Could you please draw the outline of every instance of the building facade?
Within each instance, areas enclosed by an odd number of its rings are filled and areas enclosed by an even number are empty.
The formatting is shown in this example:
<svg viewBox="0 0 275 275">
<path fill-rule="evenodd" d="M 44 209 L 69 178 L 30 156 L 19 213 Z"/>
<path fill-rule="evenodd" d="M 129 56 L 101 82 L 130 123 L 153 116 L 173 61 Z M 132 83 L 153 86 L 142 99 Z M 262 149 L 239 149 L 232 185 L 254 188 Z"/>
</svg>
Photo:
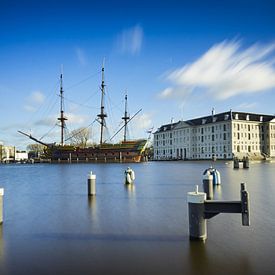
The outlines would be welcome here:
<svg viewBox="0 0 275 275">
<path fill-rule="evenodd" d="M 0 145 L 0 162 L 6 163 L 10 162 L 14 162 L 15 158 L 15 148 L 14 146 L 10 146 Z"/>
<path fill-rule="evenodd" d="M 154 160 L 187 159 L 193 160 L 206 159 L 211 159 L 214 157 L 218 159 L 231 159 L 235 157 L 241 158 L 246 156 L 252 159 L 261 159 L 269 157 L 275 157 L 275 116 L 231 111 L 212 115 L 175 123 L 167 124 L 160 127 L 154 134 Z"/>
</svg>

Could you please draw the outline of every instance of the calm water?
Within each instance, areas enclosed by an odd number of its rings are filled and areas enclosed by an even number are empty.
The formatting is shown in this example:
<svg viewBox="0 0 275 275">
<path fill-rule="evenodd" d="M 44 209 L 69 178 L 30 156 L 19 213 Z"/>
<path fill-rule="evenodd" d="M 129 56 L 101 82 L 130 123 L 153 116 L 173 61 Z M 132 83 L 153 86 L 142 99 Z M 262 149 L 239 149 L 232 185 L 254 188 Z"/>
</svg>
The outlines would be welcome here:
<svg viewBox="0 0 275 275">
<path fill-rule="evenodd" d="M 0 229 L 0 274 L 219 274 L 275 274 L 275 163 L 250 163 L 250 169 L 233 170 L 231 162 L 218 162 L 214 165 L 221 173 L 222 185 L 215 189 L 215 199 L 240 200 L 240 182 L 245 182 L 250 195 L 251 209 L 251 227 L 242 227 L 240 214 L 220 214 L 208 221 L 208 238 L 205 243 L 189 242 L 186 192 L 194 190 L 196 183 L 201 187 L 202 172 L 209 167 L 209 162 L 150 162 L 131 165 L 137 175 L 134 187 L 126 188 L 123 183 L 126 164 L 93 164 L 51 165 L 47 164 L 29 165 L 0 165 L 0 187 L 5 187 L 4 206 L 4 222 Z M 87 199 L 87 175 L 91 170 L 97 174 L 97 198 Z"/>
</svg>

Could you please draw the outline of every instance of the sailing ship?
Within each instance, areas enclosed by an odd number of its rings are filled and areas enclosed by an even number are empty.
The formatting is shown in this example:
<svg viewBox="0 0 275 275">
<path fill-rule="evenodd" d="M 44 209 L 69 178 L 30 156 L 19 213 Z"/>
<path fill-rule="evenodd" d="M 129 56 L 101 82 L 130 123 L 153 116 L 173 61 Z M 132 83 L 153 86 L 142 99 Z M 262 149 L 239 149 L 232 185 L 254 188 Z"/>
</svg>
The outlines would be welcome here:
<svg viewBox="0 0 275 275">
<path fill-rule="evenodd" d="M 97 120 L 100 124 L 100 139 L 99 144 L 88 147 L 82 148 L 80 146 L 76 146 L 65 144 L 64 140 L 65 122 L 67 119 L 64 114 L 64 94 L 62 80 L 63 77 L 61 72 L 60 79 L 60 117 L 56 118 L 60 121 L 61 135 L 61 140 L 60 144 L 52 143 L 45 143 L 29 134 L 19 131 L 18 132 L 28 137 L 36 142 L 45 146 L 44 153 L 42 158 L 55 163 L 67 162 L 71 163 L 80 162 L 140 162 L 146 160 L 146 150 L 148 142 L 148 139 L 127 140 L 126 136 L 127 126 L 130 121 L 135 117 L 140 110 L 131 118 L 128 114 L 127 109 L 127 94 L 125 97 L 125 110 L 124 115 L 122 118 L 124 122 L 123 126 L 115 135 L 123 129 L 124 129 L 124 136 L 123 141 L 114 144 L 112 143 L 107 143 L 103 140 L 104 130 L 106 127 L 106 120 L 107 114 L 105 113 L 104 100 L 105 93 L 104 72 L 104 65 L 101 71 L 102 72 L 101 91 L 101 103 L 100 112 L 97 116 Z"/>
</svg>

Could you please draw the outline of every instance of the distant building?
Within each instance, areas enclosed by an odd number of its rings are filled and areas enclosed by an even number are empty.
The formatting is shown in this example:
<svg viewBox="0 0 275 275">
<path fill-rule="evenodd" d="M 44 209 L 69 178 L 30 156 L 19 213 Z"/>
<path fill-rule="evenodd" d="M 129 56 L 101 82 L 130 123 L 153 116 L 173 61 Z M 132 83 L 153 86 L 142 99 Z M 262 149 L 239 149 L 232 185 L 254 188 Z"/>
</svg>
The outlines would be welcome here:
<svg viewBox="0 0 275 275">
<path fill-rule="evenodd" d="M 268 157 L 275 157 L 275 116 L 259 114 L 229 111 L 217 114 L 212 113 L 212 115 L 184 121 L 162 125 L 154 134 L 154 160 L 183 159 L 197 160 L 202 159 L 210 159 L 215 156 L 218 159 L 231 159 L 235 156 L 240 158 L 247 156 L 251 159 L 260 159 Z"/>
<path fill-rule="evenodd" d="M 9 162 L 14 162 L 15 160 L 15 147 L 13 146 L 9 146 L 1 145 L 0 143 L 0 162 L 8 163 Z"/>
<path fill-rule="evenodd" d="M 28 160 L 28 153 L 25 151 L 16 151 L 15 156 L 15 160 L 16 162 L 20 162 Z"/>
</svg>

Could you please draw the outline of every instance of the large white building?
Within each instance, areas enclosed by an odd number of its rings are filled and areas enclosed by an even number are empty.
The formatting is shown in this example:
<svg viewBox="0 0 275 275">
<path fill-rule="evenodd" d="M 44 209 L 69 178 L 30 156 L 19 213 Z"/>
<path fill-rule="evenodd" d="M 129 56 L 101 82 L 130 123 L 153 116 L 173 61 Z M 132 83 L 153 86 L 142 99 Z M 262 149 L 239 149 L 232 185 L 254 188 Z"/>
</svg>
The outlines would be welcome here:
<svg viewBox="0 0 275 275">
<path fill-rule="evenodd" d="M 275 116 L 259 114 L 229 111 L 221 113 L 189 120 L 176 122 L 161 126 L 154 134 L 154 160 L 182 159 L 188 159 L 192 160 L 203 159 L 210 159 L 215 156 L 218 159 L 231 159 L 235 157 L 241 158 L 247 156 L 251 159 L 259 159 L 269 157 L 275 157 Z"/>
</svg>

